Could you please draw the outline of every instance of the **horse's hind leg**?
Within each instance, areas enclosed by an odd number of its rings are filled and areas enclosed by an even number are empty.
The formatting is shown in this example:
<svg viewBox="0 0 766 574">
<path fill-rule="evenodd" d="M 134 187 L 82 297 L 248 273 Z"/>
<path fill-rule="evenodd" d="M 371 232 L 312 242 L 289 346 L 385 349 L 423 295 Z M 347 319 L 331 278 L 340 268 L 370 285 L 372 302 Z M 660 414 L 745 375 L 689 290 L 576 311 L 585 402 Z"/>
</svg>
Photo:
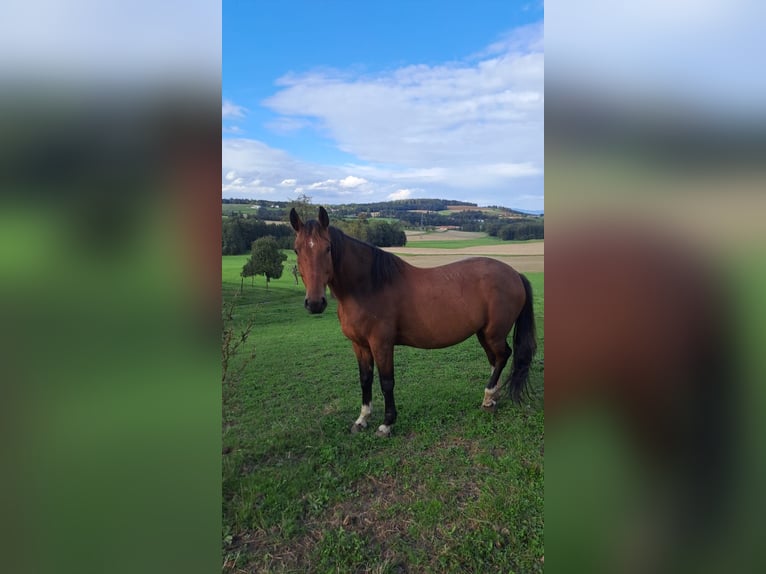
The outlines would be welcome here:
<svg viewBox="0 0 766 574">
<path fill-rule="evenodd" d="M 355 433 L 367 427 L 367 422 L 372 413 L 372 386 L 374 375 L 374 365 L 373 356 L 369 348 L 354 343 L 353 346 L 358 362 L 360 383 L 362 392 L 362 403 L 360 415 L 350 428 L 351 432 Z"/>
<path fill-rule="evenodd" d="M 476 334 L 479 341 L 484 349 L 491 366 L 491 370 L 490 377 L 485 388 L 484 398 L 482 404 L 482 408 L 486 410 L 494 410 L 496 404 L 497 382 L 511 355 L 511 349 L 507 343 L 505 336 L 488 336 L 484 329 Z"/>
</svg>

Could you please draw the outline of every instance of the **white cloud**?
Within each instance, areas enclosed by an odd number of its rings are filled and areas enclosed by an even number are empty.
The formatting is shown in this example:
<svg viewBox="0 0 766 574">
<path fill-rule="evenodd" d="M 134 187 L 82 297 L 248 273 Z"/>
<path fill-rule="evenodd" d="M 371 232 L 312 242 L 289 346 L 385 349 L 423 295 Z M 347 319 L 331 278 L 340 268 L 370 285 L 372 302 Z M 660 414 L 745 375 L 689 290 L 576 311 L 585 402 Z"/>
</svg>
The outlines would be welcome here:
<svg viewBox="0 0 766 574">
<path fill-rule="evenodd" d="M 222 185 L 222 191 L 223 197 L 251 197 L 260 194 L 274 195 L 279 188 L 283 193 L 285 189 L 282 183 L 288 179 L 284 174 L 306 171 L 297 161 L 284 151 L 275 149 L 255 140 L 229 138 L 222 140 L 222 166 L 223 170 Z M 243 181 L 235 186 L 232 181 L 240 177 Z M 316 177 L 309 170 L 309 177 Z"/>
<path fill-rule="evenodd" d="M 543 155 L 543 73 L 542 26 L 532 26 L 495 44 L 481 59 L 433 66 L 413 65 L 369 76 L 352 77 L 346 72 L 325 71 L 285 75 L 278 83 L 282 88 L 263 103 L 288 123 L 294 120 L 304 126 L 310 118 L 319 130 L 335 141 L 339 149 L 364 161 L 418 168 L 430 168 L 442 166 L 472 166 L 504 162 L 541 164 Z"/>
<path fill-rule="evenodd" d="M 350 175 L 342 179 L 328 179 L 321 181 L 315 182 L 309 185 L 307 189 L 320 190 L 328 190 L 340 188 L 348 190 L 349 189 L 354 189 L 369 183 L 366 179 Z"/>
<path fill-rule="evenodd" d="M 277 189 L 297 186 L 317 202 L 349 201 L 362 196 L 368 201 L 408 197 L 416 189 L 417 196 L 453 198 L 471 201 L 487 197 L 489 202 L 513 207 L 515 195 L 543 195 L 543 79 L 543 24 L 512 31 L 487 47 L 482 53 L 468 55 L 465 60 L 436 65 L 413 65 L 365 75 L 350 70 L 326 70 L 287 74 L 277 81 L 278 91 L 261 103 L 277 115 L 268 126 L 289 142 L 292 138 L 314 136 L 323 140 L 313 149 L 329 144 L 341 152 L 346 163 L 333 165 L 304 160 L 255 140 L 242 138 L 223 140 L 223 170 L 235 170 L 238 176 L 260 179 L 261 185 Z"/>
<path fill-rule="evenodd" d="M 337 184 L 337 180 L 332 179 L 328 179 L 323 181 L 315 182 L 309 185 L 308 189 L 314 190 L 321 189 L 319 190 L 326 189 L 330 189 Z"/>
<path fill-rule="evenodd" d="M 516 53 L 543 52 L 544 48 L 544 39 L 542 22 L 510 30 L 497 41 L 489 45 L 485 50 L 474 56 L 477 60 L 483 58 L 494 55 Z"/>
<path fill-rule="evenodd" d="M 235 104 L 228 100 L 223 100 L 222 105 L 222 118 L 227 119 L 244 118 L 247 110 L 243 107 Z"/>
<path fill-rule="evenodd" d="M 355 188 L 360 186 L 366 183 L 368 183 L 366 179 L 353 176 L 349 175 L 343 179 L 338 182 L 341 187 L 346 188 Z"/>
<path fill-rule="evenodd" d="M 403 183 L 420 187 L 435 186 L 448 187 L 460 189 L 473 189 L 479 187 L 501 187 L 505 185 L 515 185 L 516 181 L 522 178 L 542 177 L 543 169 L 530 162 L 518 163 L 507 163 L 479 164 L 473 169 L 462 166 L 452 166 L 433 168 L 394 169 L 369 166 L 354 165 L 354 169 L 359 173 L 363 173 L 372 180 L 390 181 L 399 185 Z"/>
<path fill-rule="evenodd" d="M 522 206 L 509 192 L 525 193 L 539 196 L 539 205 L 529 205 L 525 200 L 524 207 L 542 210 L 542 168 L 529 163 L 501 162 L 468 169 L 463 166 L 450 166 L 434 168 L 409 168 L 401 169 L 358 164 L 339 166 L 327 166 L 298 160 L 286 152 L 272 148 L 258 141 L 246 139 L 225 139 L 222 143 L 222 192 L 224 197 L 252 197 L 258 194 L 273 194 L 279 190 L 283 194 L 279 199 L 287 199 L 287 194 L 307 193 L 317 203 L 328 203 L 354 201 L 381 201 L 388 198 L 401 199 L 407 196 L 438 197 L 474 201 L 483 205 L 492 204 Z M 242 179 L 241 185 L 231 185 L 235 179 Z"/>
<path fill-rule="evenodd" d="M 304 118 L 288 117 L 279 117 L 267 123 L 267 127 L 276 133 L 283 135 L 291 134 L 305 128 L 312 126 L 312 123 Z"/>
<path fill-rule="evenodd" d="M 412 190 L 408 189 L 401 189 L 397 191 L 388 195 L 386 199 L 393 200 L 400 200 L 410 198 L 412 195 Z"/>
<path fill-rule="evenodd" d="M 525 162 L 523 163 L 501 163 L 484 166 L 484 169 L 487 170 L 489 175 L 495 175 L 504 178 L 514 178 L 539 175 L 542 175 L 542 170 L 529 162 Z"/>
</svg>

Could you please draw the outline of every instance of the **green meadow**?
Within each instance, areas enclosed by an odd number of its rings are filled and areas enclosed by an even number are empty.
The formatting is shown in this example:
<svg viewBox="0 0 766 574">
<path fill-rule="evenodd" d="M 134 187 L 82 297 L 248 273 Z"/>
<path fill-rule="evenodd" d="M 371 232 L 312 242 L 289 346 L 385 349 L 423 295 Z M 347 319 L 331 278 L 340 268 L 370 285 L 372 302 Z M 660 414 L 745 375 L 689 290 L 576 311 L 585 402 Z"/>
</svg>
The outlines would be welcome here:
<svg viewBox="0 0 766 574">
<path fill-rule="evenodd" d="M 527 274 L 534 288 L 539 347 L 531 375 L 532 398 L 518 407 L 505 397 L 494 414 L 479 409 L 490 367 L 475 337 L 449 349 L 427 350 L 398 347 L 395 354 L 398 419 L 391 439 L 376 438 L 373 430 L 382 422 L 383 404 L 376 373 L 373 396 L 373 415 L 368 430 L 352 436 L 348 429 L 359 413 L 361 398 L 356 361 L 349 341 L 341 334 L 334 299 L 322 315 L 310 315 L 303 309 L 304 285 L 296 285 L 291 271 L 296 256 L 288 251 L 282 278 L 271 281 L 268 291 L 263 276 L 245 280 L 241 295 L 239 273 L 247 256 L 224 256 L 222 262 L 224 307 L 237 299 L 232 314 L 224 323 L 238 334 L 251 322 L 251 333 L 229 364 L 230 379 L 223 384 L 222 527 L 223 570 L 257 572 L 542 572 L 544 565 L 543 526 L 543 339 L 543 274 Z"/>
<path fill-rule="evenodd" d="M 434 234 L 427 234 L 408 238 L 406 247 L 429 248 L 454 249 L 469 247 L 473 247 L 508 244 L 508 241 L 503 241 L 497 238 L 488 236 L 466 239 L 419 239 L 422 237 L 426 238 Z"/>
</svg>

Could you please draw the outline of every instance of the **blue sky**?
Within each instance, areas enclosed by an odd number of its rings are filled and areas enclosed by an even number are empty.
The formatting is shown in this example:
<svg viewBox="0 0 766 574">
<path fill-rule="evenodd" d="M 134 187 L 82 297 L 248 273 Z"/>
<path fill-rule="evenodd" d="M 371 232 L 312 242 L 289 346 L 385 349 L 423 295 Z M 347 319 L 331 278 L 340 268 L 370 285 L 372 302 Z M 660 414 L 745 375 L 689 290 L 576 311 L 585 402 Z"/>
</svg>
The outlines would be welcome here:
<svg viewBox="0 0 766 574">
<path fill-rule="evenodd" d="M 260 0 L 259 2 L 223 2 L 223 88 L 222 197 L 286 200 L 305 193 L 317 204 L 382 201 L 410 197 L 439 197 L 532 210 L 543 210 L 543 2 L 418 0 L 385 2 Z"/>
</svg>

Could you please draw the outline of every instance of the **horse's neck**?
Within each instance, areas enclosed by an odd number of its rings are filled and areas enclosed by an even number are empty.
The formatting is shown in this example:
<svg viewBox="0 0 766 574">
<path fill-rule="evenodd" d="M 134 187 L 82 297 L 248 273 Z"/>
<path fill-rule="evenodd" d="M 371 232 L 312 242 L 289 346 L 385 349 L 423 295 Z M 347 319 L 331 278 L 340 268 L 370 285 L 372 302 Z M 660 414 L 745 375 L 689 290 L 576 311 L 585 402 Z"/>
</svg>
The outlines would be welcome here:
<svg viewBox="0 0 766 574">
<path fill-rule="evenodd" d="M 347 241 L 345 245 L 339 268 L 334 270 L 333 280 L 329 284 L 331 292 L 340 303 L 346 298 L 352 296 L 357 292 L 366 290 L 370 281 L 370 269 L 372 253 L 365 245 L 352 241 Z"/>
</svg>

